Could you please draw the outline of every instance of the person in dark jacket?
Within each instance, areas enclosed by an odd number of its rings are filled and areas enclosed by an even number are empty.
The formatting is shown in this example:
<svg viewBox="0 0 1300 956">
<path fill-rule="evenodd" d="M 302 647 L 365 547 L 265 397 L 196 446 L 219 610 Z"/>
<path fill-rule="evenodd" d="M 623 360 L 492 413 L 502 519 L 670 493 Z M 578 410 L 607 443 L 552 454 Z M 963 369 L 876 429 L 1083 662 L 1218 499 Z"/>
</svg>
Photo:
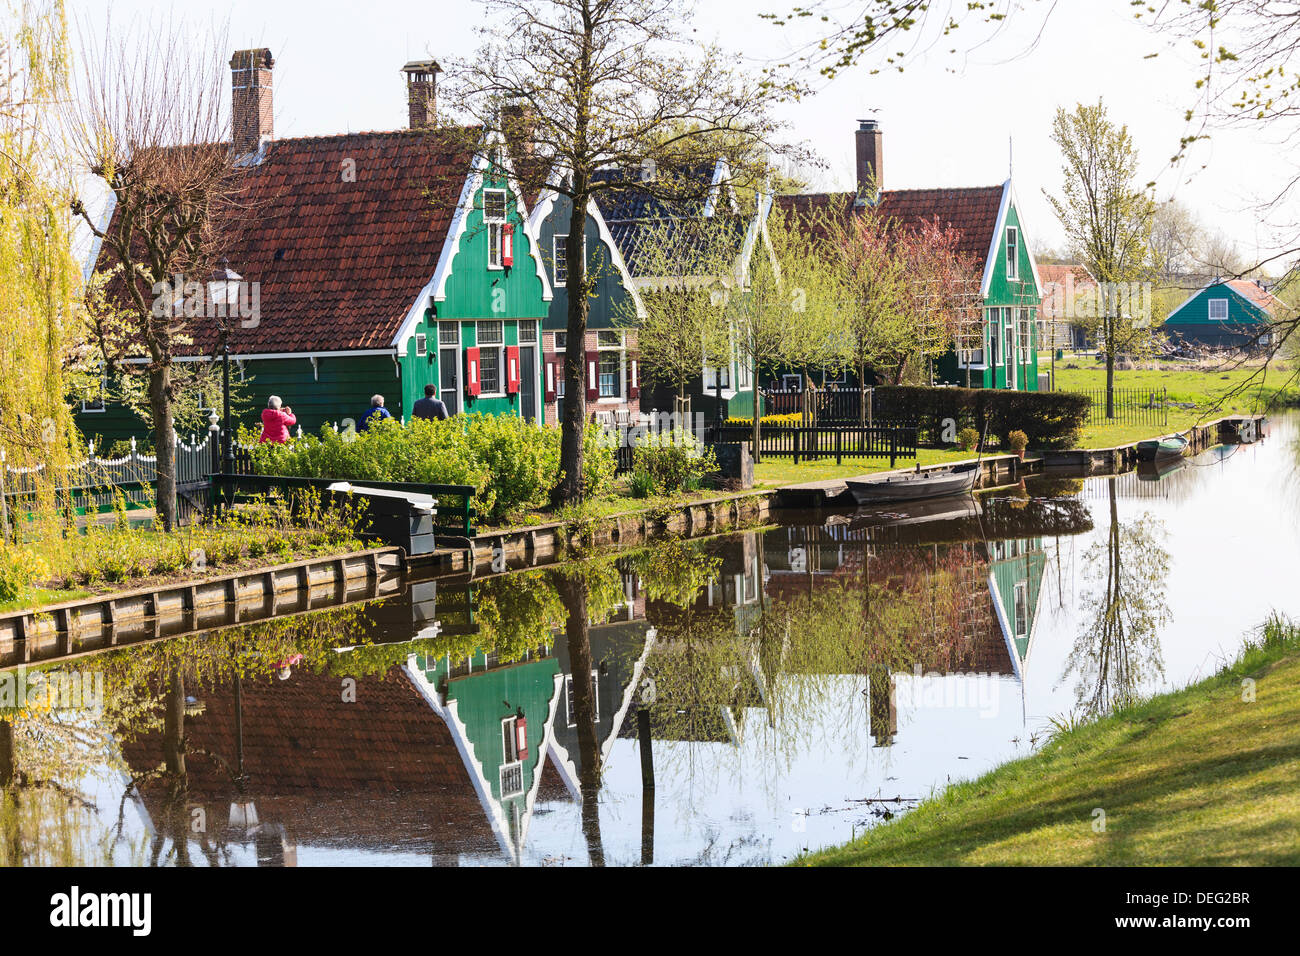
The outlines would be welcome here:
<svg viewBox="0 0 1300 956">
<path fill-rule="evenodd" d="M 415 402 L 412 408 L 412 417 L 433 420 L 446 420 L 449 416 L 445 403 L 435 398 L 436 386 L 432 384 L 427 384 L 424 389 L 425 397 Z"/>
<path fill-rule="evenodd" d="M 371 406 L 367 412 L 362 415 L 356 426 L 357 432 L 366 431 L 372 421 L 387 419 L 392 417 L 391 413 L 384 407 L 385 400 L 382 395 L 376 394 L 371 398 Z"/>
</svg>

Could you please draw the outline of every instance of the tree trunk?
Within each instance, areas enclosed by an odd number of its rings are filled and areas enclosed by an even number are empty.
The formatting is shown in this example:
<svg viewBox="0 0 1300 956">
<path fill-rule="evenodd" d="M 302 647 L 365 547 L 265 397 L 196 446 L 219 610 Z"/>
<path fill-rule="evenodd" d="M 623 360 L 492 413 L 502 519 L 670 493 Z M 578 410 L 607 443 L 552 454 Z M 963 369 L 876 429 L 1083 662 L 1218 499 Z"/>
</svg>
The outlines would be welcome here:
<svg viewBox="0 0 1300 956">
<path fill-rule="evenodd" d="M 172 670 L 167 679 L 168 683 L 164 703 L 163 753 L 165 769 L 169 775 L 182 776 L 186 773 L 185 749 L 183 744 L 185 713 L 185 693 L 183 676 L 178 668 Z"/>
<path fill-rule="evenodd" d="M 605 861 L 598 809 L 598 801 L 602 769 L 600 749 L 595 717 L 594 687 L 592 678 L 593 664 L 589 635 L 587 585 L 583 577 L 562 575 L 558 579 L 557 588 L 567 613 L 565 632 L 572 677 L 573 713 L 578 739 L 581 806 L 581 825 L 592 866 L 604 866 Z"/>
<path fill-rule="evenodd" d="M 867 421 L 867 393 L 865 383 L 865 361 L 859 360 L 858 367 L 859 391 L 860 401 L 859 399 L 860 424 L 865 425 Z"/>
<path fill-rule="evenodd" d="M 176 527 L 176 447 L 174 435 L 174 422 L 171 395 L 171 370 L 168 365 L 149 371 L 149 397 L 153 421 L 156 461 L 156 513 L 162 522 L 164 530 L 171 531 Z"/>
<path fill-rule="evenodd" d="M 589 312 L 589 299 L 585 291 L 587 283 L 585 258 L 582 253 L 587 210 L 590 199 L 585 178 L 575 176 L 575 188 L 566 247 L 568 310 L 564 368 L 565 394 L 563 404 L 560 479 L 552 494 L 553 506 L 580 504 L 584 495 L 584 435 L 586 423 L 586 397 L 584 383 L 586 359 L 586 335 Z"/>
<path fill-rule="evenodd" d="M 1106 419 L 1114 419 L 1114 370 L 1115 358 L 1113 328 L 1113 322 L 1107 322 L 1106 361 Z"/>
</svg>

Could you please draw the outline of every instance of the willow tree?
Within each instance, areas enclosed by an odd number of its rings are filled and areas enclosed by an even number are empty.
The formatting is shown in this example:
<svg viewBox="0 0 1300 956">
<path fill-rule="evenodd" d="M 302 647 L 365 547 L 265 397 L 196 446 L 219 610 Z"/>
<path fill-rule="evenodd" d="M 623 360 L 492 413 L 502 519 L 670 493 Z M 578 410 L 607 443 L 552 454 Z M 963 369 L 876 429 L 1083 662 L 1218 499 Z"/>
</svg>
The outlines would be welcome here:
<svg viewBox="0 0 1300 956">
<path fill-rule="evenodd" d="M 1044 192 L 1066 233 L 1067 239 L 1100 287 L 1096 316 L 1086 320 L 1099 335 L 1106 362 L 1106 417 L 1114 418 L 1114 368 L 1118 354 L 1150 352 L 1155 340 L 1148 301 L 1147 312 L 1129 307 L 1136 297 L 1126 294 L 1134 283 L 1150 279 L 1152 271 L 1151 233 L 1156 204 L 1149 192 L 1138 184 L 1138 153 L 1127 127 L 1113 123 L 1101 101 L 1094 105 L 1078 104 L 1072 112 L 1059 107 L 1053 121 L 1052 138 L 1061 152 L 1063 180 L 1059 196 Z"/>
<path fill-rule="evenodd" d="M 9 467 L 38 468 L 36 489 L 47 507 L 79 442 L 67 402 L 68 362 L 75 352 L 78 315 L 79 270 L 72 254 L 72 220 L 68 213 L 70 186 L 60 160 L 56 105 L 66 86 L 68 55 L 62 2 L 6 5 L 0 51 L 0 356 L 0 455 Z M 8 517 L 0 497 L 0 519 L 8 536 Z"/>
<path fill-rule="evenodd" d="M 579 244 L 591 200 L 601 194 L 636 194 L 664 200 L 704 202 L 713 185 L 707 177 L 674 174 L 715 166 L 719 143 L 739 144 L 737 155 L 728 157 L 736 176 L 753 182 L 755 171 L 744 169 L 747 158 L 765 155 L 755 144 L 771 145 L 776 128 L 766 109 L 781 91 L 771 78 L 739 69 L 735 58 L 714 47 L 700 47 L 690 27 L 691 5 L 681 0 L 485 0 L 484 46 L 473 57 L 451 64 L 445 75 L 446 102 L 454 103 L 472 127 L 502 127 L 519 152 L 545 160 L 518 164 L 514 171 L 526 195 L 546 184 L 572 201 L 568 242 Z M 583 497 L 583 436 L 586 415 L 583 351 L 572 347 L 566 351 L 560 480 L 552 496 L 557 504 L 578 502 Z M 568 342 L 584 342 L 594 281 L 581 254 L 568 254 Z"/>
<path fill-rule="evenodd" d="M 88 328 L 108 370 L 145 379 L 156 452 L 157 512 L 167 530 L 176 522 L 175 402 L 191 375 L 174 359 L 192 346 L 194 323 L 209 314 L 206 291 L 234 223 L 239 222 L 239 185 L 225 104 L 225 38 L 196 35 L 191 29 L 156 29 L 132 42 L 110 31 L 99 48 L 89 47 L 65 111 L 66 124 L 77 159 L 110 193 L 111 220 L 102 223 L 80 200 L 73 205 L 101 246 L 97 268 L 107 275 L 109 307 L 93 309 Z"/>
</svg>

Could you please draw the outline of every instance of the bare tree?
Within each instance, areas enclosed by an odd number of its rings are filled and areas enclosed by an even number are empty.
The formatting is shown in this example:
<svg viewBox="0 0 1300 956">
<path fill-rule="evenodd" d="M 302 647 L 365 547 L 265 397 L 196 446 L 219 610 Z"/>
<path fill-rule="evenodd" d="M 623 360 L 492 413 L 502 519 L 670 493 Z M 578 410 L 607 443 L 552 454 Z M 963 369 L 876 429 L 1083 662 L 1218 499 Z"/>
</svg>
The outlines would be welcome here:
<svg viewBox="0 0 1300 956">
<path fill-rule="evenodd" d="M 222 230 L 236 219 L 239 185 L 225 108 L 225 35 L 196 35 L 193 30 L 169 25 L 128 37 L 109 29 L 99 47 L 88 44 L 64 116 L 71 145 L 82 164 L 111 192 L 111 222 L 98 222 L 80 199 L 73 204 L 100 243 L 99 269 L 108 273 L 110 307 L 93 310 L 90 331 L 109 369 L 146 378 L 157 459 L 157 511 L 166 529 L 176 523 L 176 486 L 173 406 L 189 375 L 174 360 L 190 344 L 196 323 L 210 319 L 206 286 L 223 251 Z"/>
<path fill-rule="evenodd" d="M 1091 106 L 1080 104 L 1073 110 L 1057 109 L 1052 136 L 1062 155 L 1062 186 L 1059 196 L 1044 192 L 1075 250 L 1100 286 L 1096 323 L 1106 361 L 1106 418 L 1114 418 L 1114 372 L 1117 355 L 1150 350 L 1153 342 L 1152 316 L 1131 308 L 1133 296 L 1119 294 L 1132 289 L 1128 284 L 1148 279 L 1151 273 L 1150 233 L 1155 204 L 1149 193 L 1136 185 L 1137 151 L 1126 126 L 1113 124 L 1101 102 Z"/>
<path fill-rule="evenodd" d="M 506 137 L 529 154 L 545 157 L 546 161 L 522 164 L 515 170 L 526 193 L 537 188 L 547 166 L 564 174 L 550 177 L 552 188 L 572 201 L 568 241 L 576 246 L 568 256 L 568 343 L 584 342 L 593 281 L 578 250 L 590 200 L 598 194 L 635 191 L 663 199 L 703 201 L 712 183 L 691 172 L 714 166 L 720 148 L 740 146 L 730 158 L 735 178 L 758 182 L 758 173 L 745 160 L 762 161 L 776 130 L 765 109 L 779 91 L 768 76 L 743 76 L 719 49 L 694 46 L 688 24 L 691 8 L 681 0 L 485 0 L 485 46 L 471 59 L 452 64 L 443 87 L 473 127 L 506 126 Z M 556 504 L 579 502 L 583 495 L 583 436 L 586 414 L 581 347 L 566 349 L 561 476 L 553 495 Z"/>
</svg>

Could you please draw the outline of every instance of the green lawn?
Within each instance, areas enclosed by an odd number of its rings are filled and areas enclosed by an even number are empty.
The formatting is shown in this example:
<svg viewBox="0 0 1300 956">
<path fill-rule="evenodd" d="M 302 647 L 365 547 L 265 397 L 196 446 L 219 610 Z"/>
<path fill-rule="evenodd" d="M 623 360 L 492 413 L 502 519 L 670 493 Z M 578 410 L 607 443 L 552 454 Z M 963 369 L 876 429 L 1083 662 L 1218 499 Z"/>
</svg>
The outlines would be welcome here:
<svg viewBox="0 0 1300 956">
<path fill-rule="evenodd" d="M 810 461 L 802 461 L 796 465 L 788 458 L 769 458 L 755 465 L 755 487 L 762 489 L 783 487 L 787 485 L 821 480 L 846 478 L 868 473 L 890 470 L 891 466 L 888 459 L 845 459 L 837 466 L 833 457 Z M 974 458 L 976 453 L 972 451 L 919 448 L 916 459 L 899 459 L 893 468 L 910 468 L 916 464 L 929 465 Z"/>
<path fill-rule="evenodd" d="M 1300 628 L 1274 622 L 1264 646 L 1248 650 L 1239 662 L 1218 676 L 1060 735 L 1036 755 L 1004 765 L 975 781 L 953 785 L 900 818 L 869 831 L 861 840 L 799 859 L 799 865 L 1294 865 L 1300 862 L 1300 741 Z M 1243 678 L 1255 680 L 1255 701 L 1243 701 Z M 1096 809 L 1104 811 L 1104 833 L 1096 830 Z"/>
</svg>

